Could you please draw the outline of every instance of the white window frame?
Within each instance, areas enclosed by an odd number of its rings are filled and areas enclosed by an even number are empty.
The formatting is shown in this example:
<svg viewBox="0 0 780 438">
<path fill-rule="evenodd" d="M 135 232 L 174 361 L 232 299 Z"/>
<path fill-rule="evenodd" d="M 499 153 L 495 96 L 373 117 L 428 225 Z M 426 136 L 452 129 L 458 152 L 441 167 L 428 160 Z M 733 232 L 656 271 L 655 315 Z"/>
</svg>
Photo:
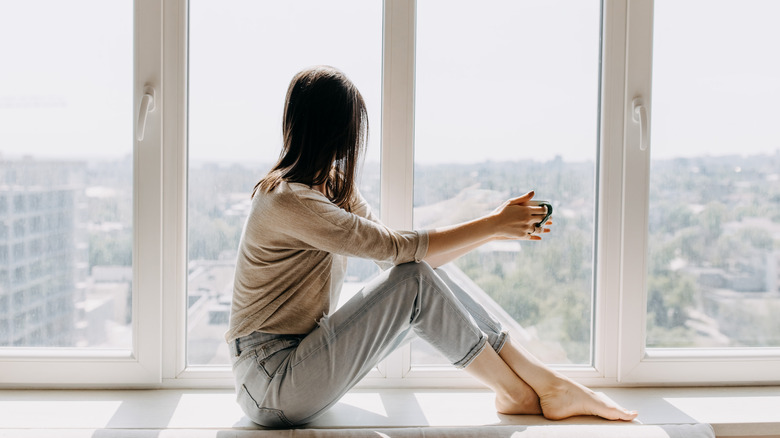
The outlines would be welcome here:
<svg viewBox="0 0 780 438">
<path fill-rule="evenodd" d="M 724 383 L 739 384 L 780 383 L 780 348 L 663 349 L 645 347 L 647 293 L 646 288 L 650 163 L 652 139 L 644 152 L 640 147 L 640 125 L 633 117 L 634 98 L 639 98 L 647 111 L 649 121 L 647 129 L 652 125 L 652 85 L 653 0 L 629 0 L 626 5 L 626 30 L 625 91 L 623 101 L 623 129 L 624 135 L 622 181 L 623 194 L 622 221 L 621 271 L 619 291 L 606 291 L 619 296 L 620 332 L 618 366 L 618 381 L 627 384 L 720 384 Z"/>
<path fill-rule="evenodd" d="M 187 168 L 187 0 L 135 0 L 135 107 L 139 108 L 145 85 L 156 89 L 156 110 L 148 115 L 145 139 L 134 146 L 134 224 L 133 353 L 118 352 L 26 350 L 0 351 L 0 387 L 232 387 L 233 381 L 229 366 L 186 366 Z M 780 349 L 666 350 L 645 348 L 646 294 L 645 290 L 649 169 L 649 152 L 639 150 L 639 127 L 632 117 L 634 97 L 641 97 L 650 116 L 653 0 L 603 0 L 601 86 L 597 197 L 597 227 L 597 232 L 592 365 L 558 368 L 566 375 L 593 386 L 780 383 Z M 384 0 L 381 180 L 381 211 L 383 221 L 393 227 L 411 229 L 413 209 L 415 47 L 415 0 Z M 359 385 L 363 387 L 477 387 L 482 386 L 462 372 L 447 368 L 412 367 L 409 346 L 396 351 Z"/>
<path fill-rule="evenodd" d="M 164 100 L 159 98 L 161 87 L 161 58 L 162 4 L 154 0 L 137 0 L 134 5 L 134 112 L 138 118 L 144 88 L 152 87 L 156 96 L 155 111 L 148 113 L 143 141 L 135 141 L 133 151 L 133 235 L 132 350 L 60 349 L 17 348 L 0 350 L 0 387 L 139 386 L 149 387 L 161 384 L 162 341 L 160 337 L 162 309 L 159 302 L 162 295 L 162 241 L 163 231 L 160 220 L 162 211 L 162 121 L 161 116 Z"/>
</svg>

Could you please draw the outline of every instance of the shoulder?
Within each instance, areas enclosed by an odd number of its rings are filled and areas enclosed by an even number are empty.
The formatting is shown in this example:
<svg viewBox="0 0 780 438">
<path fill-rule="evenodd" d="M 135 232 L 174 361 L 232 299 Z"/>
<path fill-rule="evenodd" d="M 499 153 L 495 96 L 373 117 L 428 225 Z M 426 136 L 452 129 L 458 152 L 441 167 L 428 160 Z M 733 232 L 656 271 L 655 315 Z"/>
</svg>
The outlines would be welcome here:
<svg viewBox="0 0 780 438">
<path fill-rule="evenodd" d="M 303 202 L 307 202 L 311 200 L 318 201 L 317 196 L 318 192 L 301 183 L 293 183 L 285 181 L 280 181 L 275 187 L 267 191 L 258 191 L 255 195 L 253 200 L 258 204 L 270 206 L 296 205 Z M 327 201 L 325 197 L 320 194 L 321 197 Z"/>
<path fill-rule="evenodd" d="M 313 189 L 306 184 L 291 182 L 284 182 L 279 186 L 283 186 L 285 200 L 291 203 L 296 207 L 306 209 L 316 213 L 322 213 L 340 210 L 342 209 L 329 200 L 326 196 L 317 190 Z"/>
<path fill-rule="evenodd" d="M 305 184 L 283 181 L 270 191 L 256 194 L 253 203 L 253 210 L 258 213 L 263 213 L 268 215 L 293 219 L 309 219 L 313 216 L 326 217 L 345 213 L 347 212 L 331 202 L 326 196 Z"/>
</svg>

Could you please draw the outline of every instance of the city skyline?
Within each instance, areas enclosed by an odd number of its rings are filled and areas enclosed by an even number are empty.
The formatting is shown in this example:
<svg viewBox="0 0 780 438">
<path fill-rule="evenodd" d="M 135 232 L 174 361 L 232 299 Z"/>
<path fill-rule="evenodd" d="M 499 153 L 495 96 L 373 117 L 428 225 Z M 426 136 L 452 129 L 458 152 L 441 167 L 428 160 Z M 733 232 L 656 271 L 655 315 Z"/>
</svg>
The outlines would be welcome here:
<svg viewBox="0 0 780 438">
<path fill-rule="evenodd" d="M 659 170 L 664 182 L 651 186 L 651 200 L 660 201 L 649 218 L 650 248 L 648 295 L 648 319 L 659 326 L 649 333 L 648 346 L 669 342 L 667 330 L 692 329 L 686 336 L 673 339 L 727 345 L 760 342 L 745 324 L 733 323 L 749 316 L 770 325 L 761 314 L 780 298 L 780 252 L 772 247 L 780 238 L 777 185 L 765 184 L 778 181 L 780 154 L 736 161 L 728 158 L 666 160 Z M 0 160 L 4 184 L 0 184 L 0 233 L 0 273 L 7 272 L 0 284 L 0 335 L 9 324 L 17 324 L 18 342 L 38 343 L 41 335 L 32 332 L 48 325 L 48 291 L 36 289 L 41 281 L 49 282 L 39 258 L 26 256 L 41 252 L 41 231 L 67 234 L 78 259 L 59 265 L 80 280 L 63 290 L 72 299 L 72 335 L 80 347 L 101 348 L 103 342 L 129 342 L 129 302 L 131 283 L 131 172 L 116 170 L 127 166 L 126 158 L 104 168 L 27 159 L 19 162 Z M 415 222 L 417 227 L 466 219 L 501 200 L 505 189 L 532 180 L 540 181 L 556 202 L 556 234 L 548 236 L 544 245 L 488 247 L 463 258 L 459 268 L 481 289 L 472 291 L 504 308 L 542 349 L 578 363 L 587 360 L 588 342 L 569 340 L 554 323 L 556 312 L 589 309 L 591 258 L 594 207 L 590 184 L 577 183 L 592 178 L 592 165 L 550 161 L 542 166 L 531 162 L 441 166 L 420 166 L 415 193 Z M 229 303 L 231 265 L 240 231 L 250 205 L 248 191 L 257 173 L 249 166 L 221 166 L 216 163 L 192 169 L 188 215 L 188 250 L 189 306 L 193 306 L 192 357 L 193 361 L 213 361 L 211 347 L 219 350 Z M 34 178 L 43 174 L 79 183 L 68 187 L 74 200 L 65 203 L 67 215 L 79 220 L 50 220 L 42 206 L 45 193 Z M 561 277 L 561 281 L 524 288 L 522 294 L 502 295 L 496 284 L 534 277 L 514 272 L 527 264 L 536 275 L 547 266 L 556 266 L 555 272 L 539 278 Z M 550 320 L 541 317 L 539 306 L 547 306 L 545 295 L 569 290 L 578 299 L 553 312 Z M 353 287 L 373 275 L 375 266 L 351 262 L 349 277 Z M 659 298 L 659 281 L 671 283 L 670 293 L 689 298 Z M 375 187 L 364 194 L 374 206 L 379 197 Z M 68 175 L 45 170 L 51 168 L 74 169 Z M 690 301 L 691 294 L 701 294 L 703 306 Z M 570 254 L 582 254 L 582 259 L 563 262 Z M 30 271 L 34 283 L 18 282 Z M 559 341 L 568 354 L 561 356 L 559 347 L 548 350 Z M 740 312 L 728 310 L 743 302 Z M 211 265 L 219 267 L 219 274 L 209 271 Z M 719 318 L 719 312 L 726 312 L 730 319 Z M 49 228 L 61 222 L 65 229 Z M 547 264 L 551 257 L 561 263 Z M 369 183 L 376 187 L 376 174 Z M 523 172 L 511 172 L 519 165 Z"/>
</svg>

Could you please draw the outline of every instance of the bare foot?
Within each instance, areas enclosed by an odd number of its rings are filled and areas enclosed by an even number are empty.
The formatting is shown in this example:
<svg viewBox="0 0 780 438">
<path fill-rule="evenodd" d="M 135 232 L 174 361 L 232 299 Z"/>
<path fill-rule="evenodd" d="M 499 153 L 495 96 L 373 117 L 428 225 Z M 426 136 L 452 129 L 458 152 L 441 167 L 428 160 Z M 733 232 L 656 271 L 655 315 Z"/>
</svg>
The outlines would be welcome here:
<svg viewBox="0 0 780 438">
<path fill-rule="evenodd" d="M 594 415 L 610 420 L 618 420 L 631 421 L 638 416 L 637 411 L 629 411 L 608 400 L 603 399 L 590 389 L 564 378 L 560 381 L 556 389 L 544 395 L 540 395 L 540 404 L 543 415 L 548 419 L 557 420 L 579 415 Z"/>
<path fill-rule="evenodd" d="M 525 393 L 519 397 L 512 397 L 505 394 L 496 393 L 495 404 L 497 412 L 501 414 L 513 415 L 528 414 L 532 414 L 537 415 L 542 413 L 539 397 L 529 387 L 530 393 Z"/>
</svg>

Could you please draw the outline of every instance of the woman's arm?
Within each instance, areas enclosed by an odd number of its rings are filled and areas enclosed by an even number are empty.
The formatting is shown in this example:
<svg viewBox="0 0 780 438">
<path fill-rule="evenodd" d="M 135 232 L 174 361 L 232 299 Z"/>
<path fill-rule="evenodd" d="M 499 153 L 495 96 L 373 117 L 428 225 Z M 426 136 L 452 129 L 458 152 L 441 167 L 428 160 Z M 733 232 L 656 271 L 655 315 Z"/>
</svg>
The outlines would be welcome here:
<svg viewBox="0 0 780 438">
<path fill-rule="evenodd" d="M 521 205 L 533 198 L 535 192 L 531 191 L 523 196 L 508 200 L 490 214 L 477 219 L 459 224 L 428 231 L 429 240 L 428 251 L 423 260 L 435 268 L 455 259 L 464 254 L 484 244 L 494 240 L 511 239 L 542 240 L 540 235 L 532 234 L 536 229 L 535 225 L 546 213 L 545 207 Z M 550 232 L 546 228 L 540 232 Z"/>
<path fill-rule="evenodd" d="M 440 252 L 436 254 L 432 254 L 430 248 L 430 239 L 431 233 L 429 230 L 429 248 L 428 255 L 423 260 L 427 262 L 431 267 L 436 268 L 448 263 L 473 250 L 493 240 L 494 239 L 485 239 L 479 242 L 475 242 L 470 245 L 446 252 Z"/>
</svg>

